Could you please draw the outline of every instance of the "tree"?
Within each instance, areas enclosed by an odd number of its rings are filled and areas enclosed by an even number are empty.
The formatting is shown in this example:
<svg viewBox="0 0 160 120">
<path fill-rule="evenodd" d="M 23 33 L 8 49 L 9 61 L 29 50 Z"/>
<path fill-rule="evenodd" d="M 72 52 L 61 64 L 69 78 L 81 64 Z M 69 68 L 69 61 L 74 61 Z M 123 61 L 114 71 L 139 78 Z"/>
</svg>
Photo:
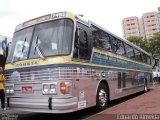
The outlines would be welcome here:
<svg viewBox="0 0 160 120">
<path fill-rule="evenodd" d="M 149 49 L 151 51 L 149 51 L 152 55 L 153 57 L 157 57 L 158 56 L 159 58 L 160 54 L 160 32 L 156 33 L 155 32 L 154 36 L 149 39 L 150 44 Z"/>
<path fill-rule="evenodd" d="M 155 32 L 154 36 L 148 39 L 142 37 L 134 36 L 133 36 L 126 38 L 131 42 L 135 44 L 144 50 L 148 52 L 155 58 L 155 57 L 159 57 L 160 59 L 160 32 L 156 33 Z"/>
<path fill-rule="evenodd" d="M 147 39 L 142 37 L 136 36 L 133 36 L 126 38 L 131 42 L 138 46 L 144 50 L 148 52 L 151 51 L 149 49 L 150 43 Z"/>
</svg>

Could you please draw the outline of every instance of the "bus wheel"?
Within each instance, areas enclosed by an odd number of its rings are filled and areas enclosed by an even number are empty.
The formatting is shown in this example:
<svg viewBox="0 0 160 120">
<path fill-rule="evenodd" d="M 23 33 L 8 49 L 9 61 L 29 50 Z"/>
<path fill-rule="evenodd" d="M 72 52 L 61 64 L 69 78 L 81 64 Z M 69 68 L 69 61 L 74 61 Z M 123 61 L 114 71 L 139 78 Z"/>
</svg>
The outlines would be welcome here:
<svg viewBox="0 0 160 120">
<path fill-rule="evenodd" d="M 148 92 L 148 89 L 147 80 L 145 80 L 144 87 L 144 92 Z"/>
<path fill-rule="evenodd" d="M 107 88 L 105 85 L 106 84 L 101 83 L 98 88 L 96 98 L 96 111 L 98 111 L 98 112 L 103 110 L 106 109 L 107 105 L 108 107 L 109 100 L 109 96 Z"/>
</svg>

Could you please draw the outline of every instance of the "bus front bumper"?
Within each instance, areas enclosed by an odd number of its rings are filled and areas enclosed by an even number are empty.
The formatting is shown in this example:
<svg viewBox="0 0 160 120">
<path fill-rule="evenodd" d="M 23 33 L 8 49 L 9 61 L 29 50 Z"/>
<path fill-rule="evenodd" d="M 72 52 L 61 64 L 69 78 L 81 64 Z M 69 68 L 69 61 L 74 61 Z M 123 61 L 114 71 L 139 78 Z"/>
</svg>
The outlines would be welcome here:
<svg viewBox="0 0 160 120">
<path fill-rule="evenodd" d="M 52 113 L 66 113 L 76 111 L 77 107 L 77 101 L 78 101 L 77 97 L 63 98 L 64 99 L 60 98 L 57 99 L 53 98 L 36 98 L 20 97 L 7 97 L 7 105 L 9 109 L 19 110 L 22 111 L 35 112 Z"/>
</svg>

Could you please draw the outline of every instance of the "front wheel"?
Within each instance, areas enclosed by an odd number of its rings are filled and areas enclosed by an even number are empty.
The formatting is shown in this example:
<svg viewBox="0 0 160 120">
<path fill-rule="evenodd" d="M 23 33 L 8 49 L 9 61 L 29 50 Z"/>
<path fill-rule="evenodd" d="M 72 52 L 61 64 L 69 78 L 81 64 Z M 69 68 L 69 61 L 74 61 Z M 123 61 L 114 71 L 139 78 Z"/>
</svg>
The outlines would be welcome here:
<svg viewBox="0 0 160 120">
<path fill-rule="evenodd" d="M 105 84 L 101 83 L 98 88 L 96 98 L 96 109 L 98 112 L 103 110 L 106 109 L 109 103 L 109 96 L 107 86 L 106 88 Z"/>
</svg>

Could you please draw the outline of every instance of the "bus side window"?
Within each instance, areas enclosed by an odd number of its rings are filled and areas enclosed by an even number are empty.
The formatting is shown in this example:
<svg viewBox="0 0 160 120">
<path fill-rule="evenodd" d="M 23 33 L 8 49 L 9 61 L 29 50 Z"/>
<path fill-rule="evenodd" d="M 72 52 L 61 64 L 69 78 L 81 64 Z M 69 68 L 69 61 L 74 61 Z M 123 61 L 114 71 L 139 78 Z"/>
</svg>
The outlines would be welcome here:
<svg viewBox="0 0 160 120">
<path fill-rule="evenodd" d="M 99 29 L 93 26 L 92 27 L 93 42 L 93 47 L 100 49 L 101 49 L 105 48 L 103 46 L 103 42 L 101 32 L 103 32 Z"/>
<path fill-rule="evenodd" d="M 107 51 L 112 52 L 111 42 L 109 37 L 107 33 L 106 33 L 102 34 L 103 39 L 102 37 L 103 43 L 103 49 Z"/>
<path fill-rule="evenodd" d="M 141 53 L 139 50 L 135 49 L 134 48 L 135 56 L 135 60 L 140 61 L 138 62 L 142 62 L 142 58 Z"/>
<path fill-rule="evenodd" d="M 112 43 L 114 52 L 119 55 L 125 56 L 126 55 L 124 45 L 122 41 L 118 39 L 114 38 L 112 38 Z"/>
<path fill-rule="evenodd" d="M 75 48 L 74 53 L 74 58 L 85 59 L 87 59 L 85 60 L 89 59 L 89 54 L 88 43 L 88 39 L 86 31 L 82 30 L 83 29 L 77 28 L 80 29 L 76 31 L 75 42 L 74 48 L 75 46 L 74 50 Z"/>
<path fill-rule="evenodd" d="M 101 30 L 93 26 L 92 27 L 93 42 L 93 47 L 97 48 L 101 50 L 106 50 L 104 51 L 112 52 L 111 41 L 109 37 L 109 34 L 108 33 Z"/>
<path fill-rule="evenodd" d="M 83 29 L 81 32 L 80 30 L 79 39 L 79 52 L 80 58 L 84 59 L 88 59 L 89 52 L 88 47 L 88 41 L 87 34 Z"/>
<path fill-rule="evenodd" d="M 147 63 L 150 64 L 151 64 L 151 57 L 147 55 Z"/>
<path fill-rule="evenodd" d="M 132 47 L 129 45 L 125 43 L 125 46 L 127 57 L 133 59 L 134 58 L 134 54 L 133 47 Z"/>
<path fill-rule="evenodd" d="M 142 60 L 142 62 L 147 63 L 147 58 L 146 54 L 141 52 Z"/>
</svg>

